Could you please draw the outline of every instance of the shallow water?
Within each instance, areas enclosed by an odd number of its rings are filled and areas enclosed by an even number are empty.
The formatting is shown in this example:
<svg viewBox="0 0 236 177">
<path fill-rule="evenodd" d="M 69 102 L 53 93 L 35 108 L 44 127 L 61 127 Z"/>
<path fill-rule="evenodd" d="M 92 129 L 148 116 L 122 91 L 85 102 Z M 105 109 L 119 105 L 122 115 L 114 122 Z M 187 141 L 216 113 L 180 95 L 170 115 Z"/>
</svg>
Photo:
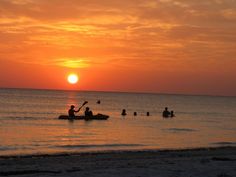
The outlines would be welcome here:
<svg viewBox="0 0 236 177">
<path fill-rule="evenodd" d="M 171 149 L 188 148 L 236 145 L 236 97 L 191 96 L 181 95 L 150 94 L 132 93 L 92 92 L 39 90 L 21 89 L 0 89 L 0 155 L 33 154 L 65 152 L 98 151 L 108 150 L 159 149 Z M 89 102 L 88 106 L 93 110 L 94 114 L 101 113 L 111 115 L 107 121 L 87 121 L 79 120 L 75 121 L 59 120 L 56 118 L 62 114 L 67 114 L 67 110 L 71 104 L 79 106 L 86 100 Z M 161 115 L 162 111 L 167 106 L 175 111 L 176 117 L 173 118 L 163 119 Z M 126 109 L 128 114 L 126 117 L 120 116 L 122 109 Z M 101 104 L 96 104 L 97 100 L 101 100 Z M 148 110 L 151 116 L 145 116 Z M 133 116 L 133 112 L 137 112 L 138 116 Z M 78 114 L 83 114 L 83 110 Z"/>
</svg>

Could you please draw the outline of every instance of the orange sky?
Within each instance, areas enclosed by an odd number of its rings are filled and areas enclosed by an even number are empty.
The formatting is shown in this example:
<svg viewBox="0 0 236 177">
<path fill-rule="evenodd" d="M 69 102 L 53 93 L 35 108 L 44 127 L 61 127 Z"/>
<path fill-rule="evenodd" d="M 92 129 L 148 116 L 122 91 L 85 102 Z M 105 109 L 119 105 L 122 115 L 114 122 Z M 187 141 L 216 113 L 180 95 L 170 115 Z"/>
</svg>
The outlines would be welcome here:
<svg viewBox="0 0 236 177">
<path fill-rule="evenodd" d="M 6 0 L 0 0 L 0 87 L 66 89 L 142 92 L 200 94 L 223 95 L 236 95 L 236 0 L 118 0 Z M 76 85 L 68 85 L 66 78 L 70 72 L 78 73 L 81 81 Z"/>
</svg>

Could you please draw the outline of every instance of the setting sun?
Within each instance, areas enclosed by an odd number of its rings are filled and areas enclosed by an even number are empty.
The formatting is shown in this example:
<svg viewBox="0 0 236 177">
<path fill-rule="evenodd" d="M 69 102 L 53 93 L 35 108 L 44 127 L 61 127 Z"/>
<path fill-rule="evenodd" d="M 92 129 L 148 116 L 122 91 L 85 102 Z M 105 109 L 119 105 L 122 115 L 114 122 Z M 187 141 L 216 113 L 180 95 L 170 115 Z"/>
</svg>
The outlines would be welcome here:
<svg viewBox="0 0 236 177">
<path fill-rule="evenodd" d="M 75 74 L 71 74 L 69 75 L 68 75 L 67 79 L 70 84 L 76 84 L 77 83 L 79 79 L 77 75 Z"/>
</svg>

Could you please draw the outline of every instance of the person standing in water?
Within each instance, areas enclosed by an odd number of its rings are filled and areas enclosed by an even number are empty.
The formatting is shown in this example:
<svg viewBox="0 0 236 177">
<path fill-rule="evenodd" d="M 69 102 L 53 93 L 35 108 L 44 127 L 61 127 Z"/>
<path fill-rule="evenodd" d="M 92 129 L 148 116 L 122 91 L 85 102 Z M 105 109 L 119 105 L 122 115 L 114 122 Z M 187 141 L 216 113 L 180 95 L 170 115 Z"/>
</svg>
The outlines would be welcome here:
<svg viewBox="0 0 236 177">
<path fill-rule="evenodd" d="M 124 110 L 123 108 L 121 115 L 123 116 L 127 115 L 125 108 Z"/>
<path fill-rule="evenodd" d="M 175 117 L 175 116 L 173 109 L 170 113 L 170 117 Z"/>
<path fill-rule="evenodd" d="M 165 118 L 169 117 L 170 113 L 168 110 L 168 107 L 165 107 L 165 109 L 162 114 L 163 117 Z"/>
</svg>

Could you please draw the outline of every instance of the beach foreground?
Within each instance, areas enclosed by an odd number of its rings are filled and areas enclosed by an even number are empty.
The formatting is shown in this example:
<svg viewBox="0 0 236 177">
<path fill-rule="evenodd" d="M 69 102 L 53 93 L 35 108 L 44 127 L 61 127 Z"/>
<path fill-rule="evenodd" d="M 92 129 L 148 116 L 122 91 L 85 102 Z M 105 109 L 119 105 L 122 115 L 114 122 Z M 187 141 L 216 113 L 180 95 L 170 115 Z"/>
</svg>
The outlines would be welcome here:
<svg viewBox="0 0 236 177">
<path fill-rule="evenodd" d="M 187 150 L 174 150 L 152 151 L 134 151 L 110 152 L 88 153 L 66 154 L 44 155 L 12 156 L 0 157 L 0 176 L 19 176 L 23 177 L 36 176 L 59 176 L 64 177 L 75 176 L 86 177 L 90 176 L 103 177 L 116 177 L 120 176 L 125 177 L 148 177 L 146 176 L 154 177 L 158 176 L 163 177 L 236 177 L 236 147 L 223 147 L 221 148 L 207 148 Z"/>
</svg>

